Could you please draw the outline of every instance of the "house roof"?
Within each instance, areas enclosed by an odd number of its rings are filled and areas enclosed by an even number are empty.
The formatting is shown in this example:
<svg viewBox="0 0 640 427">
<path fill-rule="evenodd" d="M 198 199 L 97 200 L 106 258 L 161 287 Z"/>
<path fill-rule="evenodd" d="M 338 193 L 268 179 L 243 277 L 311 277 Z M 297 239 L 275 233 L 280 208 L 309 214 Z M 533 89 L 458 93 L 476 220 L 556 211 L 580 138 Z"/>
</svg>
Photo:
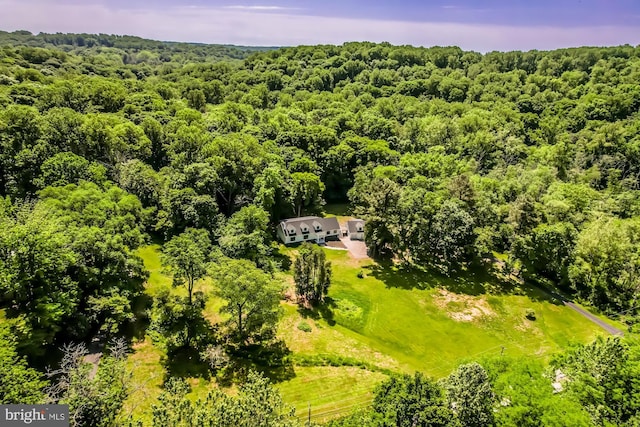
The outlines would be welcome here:
<svg viewBox="0 0 640 427">
<path fill-rule="evenodd" d="M 324 218 L 313 216 L 306 216 L 308 217 L 303 217 L 287 219 L 280 222 L 280 226 L 282 227 L 286 234 L 296 234 L 301 233 L 305 229 L 310 232 L 333 230 L 339 230 L 340 227 L 336 217 Z M 320 227 L 319 231 L 317 228 L 318 224 Z M 295 233 L 289 233 L 289 231 L 293 231 Z"/>
<path fill-rule="evenodd" d="M 347 228 L 349 233 L 352 233 L 363 232 L 364 228 L 364 225 L 365 221 L 361 219 L 354 219 L 347 221 Z M 360 230 L 358 230 L 358 225 L 359 225 L 363 228 Z"/>
</svg>

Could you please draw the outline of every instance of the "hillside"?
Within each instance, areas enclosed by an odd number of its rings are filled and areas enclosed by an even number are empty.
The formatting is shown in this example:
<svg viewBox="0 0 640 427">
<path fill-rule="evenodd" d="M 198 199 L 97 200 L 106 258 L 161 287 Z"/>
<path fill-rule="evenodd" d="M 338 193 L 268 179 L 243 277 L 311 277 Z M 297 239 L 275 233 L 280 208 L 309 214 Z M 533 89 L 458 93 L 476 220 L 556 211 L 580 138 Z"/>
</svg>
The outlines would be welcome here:
<svg viewBox="0 0 640 427">
<path fill-rule="evenodd" d="M 192 62 L 243 59 L 254 52 L 275 49 L 274 47 L 261 47 L 222 45 L 213 45 L 198 43 L 165 42 L 146 39 L 133 36 L 125 36 L 106 34 L 81 34 L 61 33 L 49 34 L 45 33 L 33 34 L 27 31 L 18 31 L 12 32 L 0 31 L 0 45 L 9 46 L 21 46 L 56 49 L 72 53 L 93 56 L 102 52 L 119 53 L 126 57 L 125 63 L 152 62 L 156 64 L 170 62 Z"/>
</svg>

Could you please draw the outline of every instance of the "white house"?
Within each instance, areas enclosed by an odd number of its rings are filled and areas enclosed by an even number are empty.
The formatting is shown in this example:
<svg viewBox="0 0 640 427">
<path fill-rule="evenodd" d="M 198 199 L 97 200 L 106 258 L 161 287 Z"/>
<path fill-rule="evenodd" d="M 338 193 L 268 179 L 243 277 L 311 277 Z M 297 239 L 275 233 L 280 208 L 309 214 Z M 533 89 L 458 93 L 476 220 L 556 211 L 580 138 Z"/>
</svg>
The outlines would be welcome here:
<svg viewBox="0 0 640 427">
<path fill-rule="evenodd" d="M 365 221 L 360 219 L 354 219 L 347 221 L 347 234 L 351 240 L 364 240 L 364 229 Z"/>
<path fill-rule="evenodd" d="M 326 238 L 338 238 L 340 231 L 340 227 L 336 217 L 324 218 L 312 216 L 283 220 L 279 224 L 277 230 L 278 237 L 286 244 L 291 244 L 308 241 L 319 243 L 325 243 Z"/>
</svg>

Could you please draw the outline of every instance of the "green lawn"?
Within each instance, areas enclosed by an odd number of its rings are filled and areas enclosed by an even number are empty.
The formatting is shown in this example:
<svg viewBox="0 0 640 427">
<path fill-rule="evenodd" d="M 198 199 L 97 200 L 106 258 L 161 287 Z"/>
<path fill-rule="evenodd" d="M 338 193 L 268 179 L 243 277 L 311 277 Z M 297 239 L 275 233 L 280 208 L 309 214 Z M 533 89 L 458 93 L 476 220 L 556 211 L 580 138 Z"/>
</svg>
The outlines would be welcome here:
<svg viewBox="0 0 640 427">
<path fill-rule="evenodd" d="M 323 210 L 324 215 L 329 217 L 332 216 L 351 216 L 351 209 L 350 204 L 346 203 L 332 203 L 324 206 Z"/>
<path fill-rule="evenodd" d="M 145 287 L 145 292 L 151 296 L 153 296 L 158 293 L 162 288 L 171 288 L 171 278 L 165 274 L 161 261 L 160 251 L 161 247 L 157 244 L 153 244 L 141 248 L 135 253 L 142 258 L 145 266 L 150 273 L 149 279 L 147 281 Z"/>
<path fill-rule="evenodd" d="M 306 418 L 310 406 L 312 421 L 319 422 L 346 413 L 358 407 L 370 404 L 373 397 L 372 391 L 375 385 L 385 378 L 383 374 L 353 367 L 296 367 L 296 377 L 279 385 L 283 398 L 297 408 L 296 414 L 302 418 Z"/>
<path fill-rule="evenodd" d="M 133 351 L 128 360 L 128 364 L 133 373 L 134 392 L 125 403 L 121 416 L 125 419 L 142 419 L 146 426 L 151 417 L 151 406 L 160 393 L 165 372 L 162 364 L 163 352 L 158 348 L 154 346 L 149 337 L 145 335 L 144 339 L 134 342 Z M 152 297 L 163 289 L 170 289 L 172 293 L 183 296 L 187 296 L 187 290 L 183 287 L 173 287 L 171 278 L 161 264 L 161 245 L 153 244 L 139 249 L 136 254 L 143 259 L 145 266 L 151 274 L 145 285 L 145 292 Z M 205 396 L 210 386 L 210 382 L 199 378 L 186 378 L 192 388 L 191 397 L 196 398 Z M 219 319 L 218 311 L 221 305 L 221 301 L 215 298 L 210 298 L 205 308 L 205 316 L 214 322 Z M 205 279 L 196 284 L 195 290 L 210 294 L 212 287 L 211 279 Z"/>
<path fill-rule="evenodd" d="M 434 377 L 444 377 L 462 361 L 493 354 L 534 355 L 543 358 L 573 342 L 586 342 L 603 332 L 599 327 L 557 302 L 549 301 L 543 293 L 534 288 L 506 286 L 483 273 L 472 273 L 453 279 L 418 270 L 406 270 L 390 265 L 380 265 L 368 260 L 353 261 L 347 251 L 325 250 L 333 266 L 333 277 L 326 308 L 312 312 L 302 312 L 292 303 L 282 303 L 284 314 L 277 331 L 292 352 L 294 363 L 294 378 L 276 384 L 286 400 L 295 406 L 300 416 L 306 416 L 310 403 L 314 420 L 339 415 L 370 402 L 372 388 L 391 372 L 410 372 L 421 370 Z M 159 352 L 147 339 L 136 345 L 130 361 L 138 366 L 137 376 L 148 379 L 144 397 L 129 399 L 135 403 L 132 414 L 149 418 L 151 403 L 160 391 L 160 381 L 155 374 L 162 371 Z M 159 246 L 144 247 L 138 252 L 151 272 L 146 291 L 152 295 L 164 286 L 170 286 L 170 278 L 163 274 L 159 253 Z M 191 378 L 190 382 L 194 387 L 193 396 L 203 396 L 211 386 L 207 380 Z M 206 316 L 214 320 L 221 302 L 211 299 L 206 308 Z M 524 318 L 527 308 L 535 312 L 536 320 L 531 321 Z M 211 287 L 210 281 L 203 281 L 198 288 L 208 293 Z M 294 257 L 296 249 L 282 247 L 281 253 Z M 311 332 L 304 332 L 297 326 L 303 321 L 310 326 Z M 356 274 L 362 270 L 366 276 L 360 280 Z M 291 281 L 290 272 L 283 279 Z"/>
<path fill-rule="evenodd" d="M 347 252 L 327 250 L 327 255 L 333 264 L 334 276 L 330 292 L 332 317 L 337 326 L 329 329 L 330 320 L 318 333 L 337 328 L 350 330 L 345 335 L 376 351 L 391 357 L 410 370 L 417 369 L 435 376 L 446 375 L 460 360 L 487 353 L 499 353 L 503 351 L 515 354 L 547 354 L 574 341 L 585 342 L 602 332 L 600 328 L 564 306 L 545 300 L 543 295 L 534 289 L 491 295 L 487 294 L 486 290 L 497 286 L 485 278 L 471 276 L 459 281 L 438 277 L 421 271 L 404 271 L 392 266 L 381 267 L 368 261 L 358 263 L 350 259 Z M 525 320 L 524 313 L 529 307 L 535 311 L 537 319 L 533 321 Z M 363 279 L 356 278 L 360 268 L 366 273 Z M 321 339 L 317 348 L 323 350 Z M 304 349 L 313 353 L 315 347 Z"/>
<path fill-rule="evenodd" d="M 120 416 L 121 420 L 124 422 L 135 419 L 142 419 L 144 425 L 148 425 L 151 421 L 152 409 L 152 405 L 156 400 L 161 391 L 161 388 L 164 376 L 164 370 L 161 363 L 162 351 L 153 346 L 150 338 L 146 336 L 145 340 L 134 343 L 132 352 L 127 361 L 127 366 L 133 373 L 132 381 L 134 385 L 134 389 L 130 396 L 124 403 Z"/>
<path fill-rule="evenodd" d="M 329 204 L 324 207 L 323 216 L 326 217 L 336 217 L 341 225 L 345 223 L 349 220 L 353 218 L 351 210 L 350 205 L 346 203 L 341 204 Z"/>
</svg>

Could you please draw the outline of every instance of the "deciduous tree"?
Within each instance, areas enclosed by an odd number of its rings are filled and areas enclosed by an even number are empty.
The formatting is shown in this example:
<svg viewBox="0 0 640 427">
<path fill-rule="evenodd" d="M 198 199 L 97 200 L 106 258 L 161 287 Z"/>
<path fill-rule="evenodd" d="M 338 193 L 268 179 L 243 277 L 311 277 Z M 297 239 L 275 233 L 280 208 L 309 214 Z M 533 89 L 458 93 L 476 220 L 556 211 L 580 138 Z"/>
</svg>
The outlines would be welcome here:
<svg viewBox="0 0 640 427">
<path fill-rule="evenodd" d="M 323 302 L 328 291 L 331 280 L 331 263 L 326 260 L 326 256 L 321 247 L 307 243 L 303 243 L 298 251 L 298 255 L 294 263 L 294 279 L 296 286 L 296 290 L 299 300 L 313 305 Z"/>
<path fill-rule="evenodd" d="M 195 284 L 197 281 L 205 277 L 207 270 L 207 265 L 211 244 L 207 231 L 200 229 L 187 229 L 185 232 L 173 238 L 163 246 L 163 262 L 170 267 L 173 274 L 173 282 L 174 286 L 186 285 L 188 294 L 188 304 L 192 305 L 192 297 Z"/>
<path fill-rule="evenodd" d="M 248 260 L 229 260 L 213 268 L 212 274 L 217 283 L 215 294 L 225 302 L 220 312 L 229 316 L 225 323 L 228 330 L 228 337 L 237 345 L 243 346 L 253 343 L 259 343 L 273 339 L 280 311 L 279 302 L 282 295 L 283 286 L 261 270 Z"/>
</svg>

